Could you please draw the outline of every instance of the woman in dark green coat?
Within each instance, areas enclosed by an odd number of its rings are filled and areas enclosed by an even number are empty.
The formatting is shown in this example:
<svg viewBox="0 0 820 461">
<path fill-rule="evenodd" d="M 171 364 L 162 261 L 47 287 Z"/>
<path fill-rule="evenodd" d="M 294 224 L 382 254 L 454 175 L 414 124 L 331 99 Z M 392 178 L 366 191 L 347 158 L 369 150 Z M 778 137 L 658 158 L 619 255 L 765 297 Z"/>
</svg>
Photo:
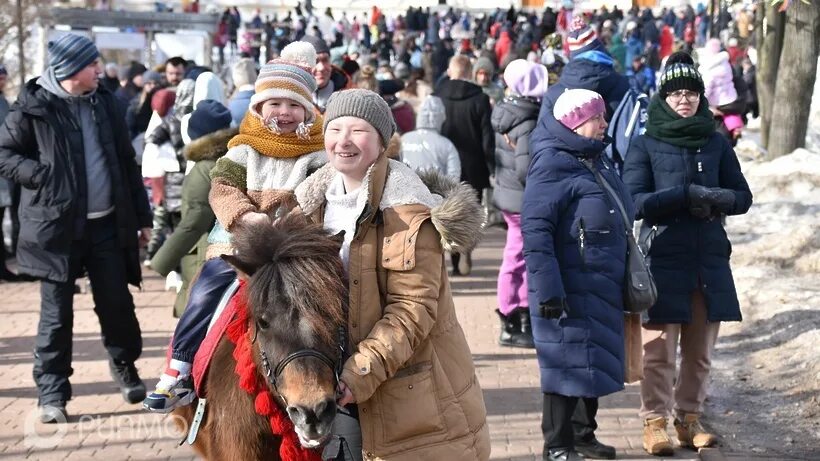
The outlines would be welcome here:
<svg viewBox="0 0 820 461">
<path fill-rule="evenodd" d="M 215 223 L 215 216 L 208 201 L 211 183 L 209 174 L 217 159 L 226 154 L 228 141 L 239 132 L 237 128 L 230 128 L 231 118 L 229 110 L 217 101 L 205 100 L 199 104 L 189 120 L 188 133 L 192 141 L 184 149 L 184 154 L 188 162 L 188 171 L 183 182 L 182 195 L 181 221 L 151 261 L 151 267 L 165 277 L 173 270 L 180 271 L 183 284 L 177 295 L 174 307 L 174 317 L 180 317 L 187 303 L 189 285 L 204 262 L 207 248 L 207 236 Z"/>
</svg>

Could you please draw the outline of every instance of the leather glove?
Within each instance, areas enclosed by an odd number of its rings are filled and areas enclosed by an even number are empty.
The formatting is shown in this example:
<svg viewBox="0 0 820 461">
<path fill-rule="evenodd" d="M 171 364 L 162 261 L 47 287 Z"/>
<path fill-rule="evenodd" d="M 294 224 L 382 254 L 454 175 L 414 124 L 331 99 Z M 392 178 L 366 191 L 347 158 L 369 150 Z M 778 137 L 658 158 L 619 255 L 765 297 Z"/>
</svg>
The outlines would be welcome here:
<svg viewBox="0 0 820 461">
<path fill-rule="evenodd" d="M 735 202 L 735 194 L 732 190 L 720 188 L 712 188 L 710 191 L 711 204 L 717 209 L 725 213 L 729 212 L 734 208 Z"/>
<path fill-rule="evenodd" d="M 563 313 L 568 311 L 568 306 L 563 298 L 552 298 L 547 301 L 540 304 L 541 313 L 542 317 L 550 319 L 557 319 L 561 317 Z"/>
<path fill-rule="evenodd" d="M 735 196 L 732 190 L 720 188 L 709 188 L 695 184 L 690 184 L 687 189 L 689 199 L 690 207 L 701 207 L 706 204 L 710 205 L 719 210 L 725 212 L 731 211 L 734 206 L 735 200 Z"/>
<path fill-rule="evenodd" d="M 700 207 L 706 204 L 712 204 L 709 200 L 710 193 L 710 189 L 706 187 L 696 184 L 689 184 L 687 191 L 688 198 L 690 207 Z"/>
<path fill-rule="evenodd" d="M 689 211 L 691 215 L 699 219 L 707 219 L 711 217 L 713 212 L 713 207 L 708 204 L 697 206 L 693 206 L 695 205 L 689 207 Z"/>
</svg>

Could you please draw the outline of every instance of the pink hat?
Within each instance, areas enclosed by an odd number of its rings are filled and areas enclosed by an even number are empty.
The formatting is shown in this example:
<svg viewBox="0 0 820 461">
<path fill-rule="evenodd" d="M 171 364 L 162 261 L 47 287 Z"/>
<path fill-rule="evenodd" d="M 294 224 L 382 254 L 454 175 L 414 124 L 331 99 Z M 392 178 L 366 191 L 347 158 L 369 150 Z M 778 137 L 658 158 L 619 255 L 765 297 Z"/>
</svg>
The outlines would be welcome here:
<svg viewBox="0 0 820 461">
<path fill-rule="evenodd" d="M 596 115 L 605 113 L 605 104 L 603 98 L 597 93 L 593 91 L 584 89 L 571 89 L 563 92 L 554 105 L 553 112 L 554 117 L 565 126 L 571 130 L 575 129 L 582 125 Z"/>
<path fill-rule="evenodd" d="M 723 115 L 723 122 L 727 129 L 730 131 L 744 127 L 742 118 L 738 115 L 735 114 Z"/>
<path fill-rule="evenodd" d="M 516 59 L 508 64 L 504 72 L 503 77 L 507 86 L 516 94 L 526 97 L 542 98 L 548 89 L 548 72 L 545 66 L 522 59 Z"/>
</svg>

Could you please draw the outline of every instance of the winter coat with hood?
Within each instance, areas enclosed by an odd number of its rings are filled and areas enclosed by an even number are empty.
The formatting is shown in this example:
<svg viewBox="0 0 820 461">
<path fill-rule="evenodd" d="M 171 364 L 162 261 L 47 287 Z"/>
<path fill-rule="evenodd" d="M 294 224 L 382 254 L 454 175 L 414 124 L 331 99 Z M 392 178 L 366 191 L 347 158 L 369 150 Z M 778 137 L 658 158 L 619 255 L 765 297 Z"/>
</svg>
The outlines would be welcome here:
<svg viewBox="0 0 820 461">
<path fill-rule="evenodd" d="M 18 267 L 21 272 L 58 282 L 70 280 L 69 261 L 74 241 L 82 239 L 87 219 L 91 183 L 86 172 L 86 147 L 83 140 L 87 132 L 95 132 L 110 182 L 111 202 L 114 207 L 118 244 L 123 253 L 128 283 L 137 286 L 142 282 L 138 251 L 138 230 L 152 225 L 150 208 L 130 140 L 127 135 L 123 109 L 111 93 L 101 87 L 89 95 L 73 97 L 63 90 L 50 67 L 42 77 L 27 82 L 0 129 L 0 175 L 21 185 L 20 234 L 17 250 Z"/>
<path fill-rule="evenodd" d="M 541 391 L 568 396 L 598 397 L 622 390 L 624 381 L 623 286 L 626 266 L 627 244 L 625 225 L 632 226 L 633 207 L 629 192 L 603 154 L 605 142 L 579 136 L 556 120 L 550 111 L 539 118 L 536 130 L 546 134 L 531 143 L 533 159 L 527 176 L 521 218 L 533 334 L 541 373 Z M 588 159 L 603 178 L 618 193 L 630 219 L 626 224 L 616 206 L 580 159 Z M 540 307 L 543 303 L 566 303 L 560 318 L 546 318 Z"/>
<path fill-rule="evenodd" d="M 495 178 L 496 182 L 493 194 L 493 204 L 501 210 L 512 213 L 520 213 L 527 172 L 530 162 L 530 134 L 535 127 L 540 106 L 537 100 L 514 95 L 506 98 L 496 105 L 493 110 L 491 122 L 496 135 L 495 146 Z"/>
<path fill-rule="evenodd" d="M 635 201 L 638 219 L 644 219 L 640 237 L 653 235 L 647 256 L 658 290 L 658 302 L 648 312 L 648 322 L 653 323 L 689 323 L 691 319 L 691 296 L 693 291 L 699 288 L 705 297 L 708 322 L 741 321 L 741 313 L 730 265 L 731 246 L 720 218 L 699 219 L 689 213 L 687 190 L 689 184 L 730 189 L 735 193 L 735 204 L 726 215 L 746 214 L 752 203 L 752 194 L 740 168 L 735 152 L 725 137 L 715 131 L 704 146 L 698 149 L 678 147 L 647 135 L 640 136 L 631 144 L 624 167 L 623 180 L 629 188 Z"/>
<path fill-rule="evenodd" d="M 732 103 L 738 99 L 738 93 L 735 87 L 734 80 L 734 75 L 729 60 L 729 53 L 722 51 L 712 55 L 704 53 L 699 58 L 699 65 L 698 69 L 703 79 L 705 90 L 705 95 L 710 105 L 716 107 Z"/>
<path fill-rule="evenodd" d="M 177 317 L 181 315 L 187 303 L 189 285 L 206 259 L 208 244 L 207 237 L 215 222 L 216 218 L 208 199 L 211 187 L 210 172 L 216 164 L 216 160 L 227 154 L 227 142 L 238 133 L 238 128 L 230 128 L 217 131 L 194 140 L 183 149 L 187 161 L 195 163 L 182 182 L 181 204 L 181 219 L 175 228 L 173 233 L 164 243 L 151 261 L 151 267 L 163 276 L 180 267 L 183 284 L 174 304 L 174 313 Z"/>
<path fill-rule="evenodd" d="M 588 89 L 601 95 L 606 103 L 607 111 L 607 121 L 611 118 L 629 88 L 628 78 L 614 70 L 615 62 L 613 58 L 607 54 L 599 51 L 588 51 L 573 58 L 564 68 L 557 84 L 551 85 L 542 103 L 541 117 L 547 109 L 551 115 L 556 99 L 567 89 Z"/>
<path fill-rule="evenodd" d="M 489 187 L 489 172 L 493 170 L 495 142 L 491 121 L 491 109 L 489 98 L 477 84 L 463 80 L 447 80 L 440 85 L 434 94 L 442 99 L 446 113 L 446 119 L 440 132 L 455 145 L 459 153 L 461 168 L 461 180 L 468 182 L 478 192 Z"/>
<path fill-rule="evenodd" d="M 428 188 L 410 168 L 383 155 L 369 169 L 360 190 L 357 207 L 362 210 L 349 251 L 348 277 L 349 281 L 348 335 L 352 354 L 345 364 L 340 380 L 347 384 L 357 401 L 365 460 L 388 459 L 395 461 L 438 460 L 489 460 L 490 441 L 482 392 L 475 374 L 471 353 L 456 315 L 444 258 L 445 249 L 468 251 L 475 246 L 481 233 L 482 213 L 474 192 L 468 187 L 442 177 Z M 295 192 L 300 207 L 315 222 L 323 222 L 327 191 L 337 174 L 331 165 L 326 165 L 299 185 Z"/>
<path fill-rule="evenodd" d="M 439 134 L 446 117 L 444 106 L 439 97 L 429 97 L 421 103 L 416 120 L 416 130 L 405 134 L 401 138 L 400 159 L 414 170 L 433 170 L 451 178 L 459 180 L 461 176 L 461 168 L 458 151 L 450 140 Z"/>
</svg>

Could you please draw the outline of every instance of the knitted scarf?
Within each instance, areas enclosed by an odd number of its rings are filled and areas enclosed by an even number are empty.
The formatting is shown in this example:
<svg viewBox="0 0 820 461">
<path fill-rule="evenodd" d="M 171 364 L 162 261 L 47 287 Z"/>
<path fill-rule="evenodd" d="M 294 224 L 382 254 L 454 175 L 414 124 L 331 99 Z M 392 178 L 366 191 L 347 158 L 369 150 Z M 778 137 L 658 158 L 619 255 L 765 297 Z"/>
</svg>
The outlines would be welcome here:
<svg viewBox="0 0 820 461">
<path fill-rule="evenodd" d="M 226 336 L 235 346 L 233 356 L 236 361 L 235 372 L 239 378 L 239 385 L 242 389 L 253 397 L 255 410 L 258 415 L 268 418 L 272 433 L 281 438 L 279 453 L 281 459 L 291 461 L 321 461 L 322 457 L 320 452 L 302 447 L 295 432 L 293 424 L 283 411 L 279 408 L 273 398 L 263 377 L 259 374 L 257 366 L 253 358 L 254 350 L 251 344 L 248 327 L 249 311 L 246 300 L 246 284 L 241 282 L 239 290 L 232 298 L 230 303 L 240 303 L 236 307 L 236 315 L 226 329 Z"/>
<path fill-rule="evenodd" d="M 702 96 L 697 111 L 693 116 L 685 118 L 676 113 L 657 93 L 652 98 L 649 105 L 646 134 L 652 137 L 679 147 L 696 149 L 706 145 L 711 134 L 715 131 L 716 125 L 706 99 Z"/>
<path fill-rule="evenodd" d="M 239 134 L 232 138 L 228 144 L 228 148 L 243 144 L 250 146 L 262 155 L 277 158 L 294 158 L 309 153 L 324 150 L 324 140 L 322 131 L 323 121 L 320 115 L 317 115 L 309 132 L 309 139 L 300 139 L 295 132 L 291 133 L 278 135 L 265 126 L 258 117 L 248 114 L 243 118 Z"/>
</svg>

